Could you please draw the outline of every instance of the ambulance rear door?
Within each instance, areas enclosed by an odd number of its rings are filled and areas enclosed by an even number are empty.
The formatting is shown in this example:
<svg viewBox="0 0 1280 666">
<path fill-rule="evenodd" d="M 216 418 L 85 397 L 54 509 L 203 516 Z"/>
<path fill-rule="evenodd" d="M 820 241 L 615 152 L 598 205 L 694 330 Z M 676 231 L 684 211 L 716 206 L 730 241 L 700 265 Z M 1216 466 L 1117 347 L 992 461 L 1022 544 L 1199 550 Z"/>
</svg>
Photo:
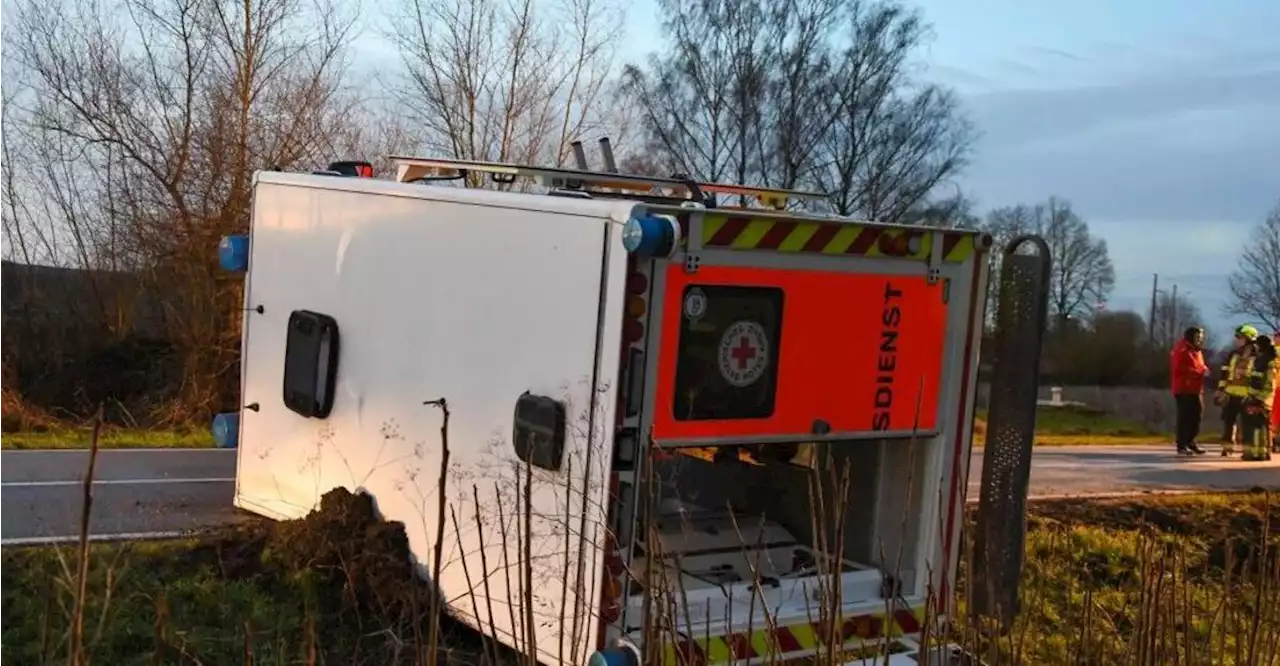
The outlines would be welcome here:
<svg viewBox="0 0 1280 666">
<path fill-rule="evenodd" d="M 654 261 L 652 330 L 660 332 L 649 341 L 645 412 L 650 420 L 653 443 L 658 449 L 758 449 L 769 456 L 767 444 L 831 442 L 841 457 L 855 454 L 844 445 L 865 442 L 879 453 L 863 456 L 875 487 L 854 489 L 866 497 L 854 501 L 865 520 L 856 527 L 882 542 L 885 553 L 906 552 L 902 573 L 913 581 L 901 593 L 923 604 L 927 584 L 946 600 L 956 560 L 971 444 L 977 368 L 984 313 L 989 235 L 966 231 L 869 224 L 758 211 L 666 211 L 679 220 L 687 244 L 669 260 Z"/>
<path fill-rule="evenodd" d="M 981 268 L 973 259 L 982 237 L 975 233 L 810 221 L 753 212 L 750 218 L 713 212 L 683 218 L 694 236 L 685 256 L 664 264 L 656 276 L 655 291 L 660 294 L 660 332 L 652 413 L 654 438 L 662 448 L 770 441 L 876 439 L 939 434 L 948 419 L 942 407 L 954 409 L 967 354 L 973 352 L 973 308 L 978 305 Z"/>
</svg>

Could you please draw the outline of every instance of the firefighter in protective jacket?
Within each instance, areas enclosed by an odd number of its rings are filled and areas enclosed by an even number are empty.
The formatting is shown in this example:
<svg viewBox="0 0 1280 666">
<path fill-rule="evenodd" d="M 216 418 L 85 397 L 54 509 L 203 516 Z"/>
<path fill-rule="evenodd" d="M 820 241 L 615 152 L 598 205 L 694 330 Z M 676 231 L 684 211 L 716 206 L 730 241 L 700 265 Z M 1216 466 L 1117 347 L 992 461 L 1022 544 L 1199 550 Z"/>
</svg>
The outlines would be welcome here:
<svg viewBox="0 0 1280 666">
<path fill-rule="evenodd" d="M 1260 461 L 1270 460 L 1272 447 L 1270 425 L 1277 384 L 1280 379 L 1280 362 L 1277 358 L 1277 352 L 1270 338 L 1265 336 L 1258 336 L 1256 340 L 1256 353 L 1252 361 L 1248 381 L 1248 393 L 1243 402 L 1242 417 L 1242 438 L 1244 446 L 1243 460 Z"/>
<path fill-rule="evenodd" d="M 1247 324 L 1236 327 L 1234 333 L 1234 349 L 1230 351 L 1222 367 L 1215 393 L 1215 403 L 1222 407 L 1221 417 L 1223 421 L 1222 448 L 1222 456 L 1231 456 L 1240 437 L 1237 423 L 1240 419 L 1243 403 L 1248 393 L 1248 377 L 1255 350 L 1255 343 L 1258 333 L 1254 327 Z"/>
</svg>

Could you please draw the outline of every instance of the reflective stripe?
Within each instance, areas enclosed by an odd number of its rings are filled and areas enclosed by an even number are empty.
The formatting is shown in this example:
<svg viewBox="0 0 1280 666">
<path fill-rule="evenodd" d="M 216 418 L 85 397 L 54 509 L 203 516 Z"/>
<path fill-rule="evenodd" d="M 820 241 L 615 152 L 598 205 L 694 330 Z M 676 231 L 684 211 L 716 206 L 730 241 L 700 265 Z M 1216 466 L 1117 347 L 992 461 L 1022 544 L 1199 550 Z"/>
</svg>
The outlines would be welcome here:
<svg viewBox="0 0 1280 666">
<path fill-rule="evenodd" d="M 703 666 L 814 651 L 824 646 L 826 638 L 833 633 L 818 621 L 812 622 L 807 621 L 752 631 L 711 636 L 699 635 L 664 644 L 662 648 L 663 666 Z M 897 637 L 920 632 L 924 620 L 925 606 L 909 609 L 899 608 L 891 613 L 870 613 L 847 618 L 841 623 L 837 636 L 842 649 L 864 646 L 866 642 Z"/>
<path fill-rule="evenodd" d="M 963 263 L 975 254 L 974 234 L 953 230 L 924 231 L 919 229 L 789 220 L 770 217 L 751 218 L 749 211 L 739 215 L 709 214 L 703 220 L 702 245 L 706 247 L 793 253 L 797 252 L 835 255 L 928 260 L 934 243 L 942 243 L 941 256 L 945 263 Z"/>
<path fill-rule="evenodd" d="M 1280 359 L 1272 359 L 1264 369 L 1260 370 L 1256 369 L 1256 365 L 1250 373 L 1249 380 L 1248 397 L 1256 400 L 1268 409 L 1272 407 L 1275 395 L 1277 382 L 1280 381 L 1277 377 L 1280 373 Z"/>
<path fill-rule="evenodd" d="M 1223 366 L 1223 375 L 1217 386 L 1228 395 L 1239 397 L 1247 397 L 1253 363 L 1255 357 L 1253 347 L 1248 345 L 1240 349 L 1231 351 L 1227 362 Z"/>
</svg>

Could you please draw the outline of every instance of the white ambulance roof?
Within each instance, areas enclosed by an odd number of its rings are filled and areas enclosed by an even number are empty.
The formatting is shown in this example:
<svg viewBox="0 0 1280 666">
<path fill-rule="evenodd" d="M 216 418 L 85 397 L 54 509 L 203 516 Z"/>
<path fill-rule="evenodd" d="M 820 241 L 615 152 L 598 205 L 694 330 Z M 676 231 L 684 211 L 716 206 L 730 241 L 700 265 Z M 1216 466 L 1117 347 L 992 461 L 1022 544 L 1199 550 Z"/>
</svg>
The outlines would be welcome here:
<svg viewBox="0 0 1280 666">
<path fill-rule="evenodd" d="M 506 192 L 472 188 L 427 185 L 418 183 L 402 183 L 390 180 L 269 171 L 257 171 L 254 176 L 254 185 L 264 184 L 290 186 L 302 188 L 342 191 L 478 205 L 483 206 L 611 219 L 621 223 L 630 217 L 635 208 L 644 204 L 636 201 L 609 199 L 594 199 L 537 194 Z"/>
</svg>

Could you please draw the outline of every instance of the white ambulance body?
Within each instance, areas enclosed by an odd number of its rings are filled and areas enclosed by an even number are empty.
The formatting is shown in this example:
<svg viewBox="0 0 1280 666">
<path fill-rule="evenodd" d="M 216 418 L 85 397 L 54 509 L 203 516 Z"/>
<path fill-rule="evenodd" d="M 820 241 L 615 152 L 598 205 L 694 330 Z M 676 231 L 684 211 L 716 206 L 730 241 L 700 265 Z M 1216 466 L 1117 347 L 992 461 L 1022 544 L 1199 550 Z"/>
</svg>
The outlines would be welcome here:
<svg viewBox="0 0 1280 666">
<path fill-rule="evenodd" d="M 942 650 L 920 655 L 924 618 L 945 612 L 954 577 L 965 492 L 990 237 L 973 232 L 877 225 L 769 211 L 663 204 L 660 199 L 522 194 L 329 174 L 257 173 L 250 235 L 222 243 L 226 267 L 245 271 L 241 410 L 217 425 L 239 448 L 235 505 L 278 520 L 303 517 L 334 487 L 368 492 L 385 519 L 404 522 L 412 551 L 426 576 L 442 552 L 438 585 L 452 615 L 544 663 L 753 664 L 833 653 L 841 663 L 861 663 L 867 649 L 888 650 L 893 664 L 944 663 Z M 405 160 L 398 181 L 413 180 L 437 162 Z M 449 460 L 441 493 L 443 455 L 441 398 L 447 403 Z M 827 480 L 847 471 L 842 498 Z"/>
</svg>

